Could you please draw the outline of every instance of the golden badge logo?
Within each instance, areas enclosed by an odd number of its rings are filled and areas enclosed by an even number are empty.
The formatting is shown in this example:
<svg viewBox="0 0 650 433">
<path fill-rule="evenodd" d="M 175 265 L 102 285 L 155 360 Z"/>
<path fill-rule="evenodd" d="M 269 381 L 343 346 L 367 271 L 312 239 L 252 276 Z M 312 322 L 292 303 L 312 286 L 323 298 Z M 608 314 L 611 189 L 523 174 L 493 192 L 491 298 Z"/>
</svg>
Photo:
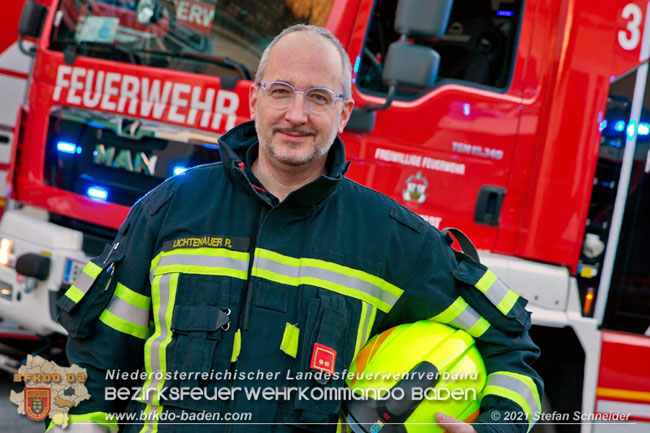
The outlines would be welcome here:
<svg viewBox="0 0 650 433">
<path fill-rule="evenodd" d="M 426 178 L 422 176 L 422 173 L 418 171 L 415 175 L 411 175 L 406 181 L 406 189 L 402 191 L 402 196 L 405 201 L 409 204 L 415 205 L 419 205 L 423 203 L 427 198 L 426 191 L 428 187 L 428 182 Z"/>
<path fill-rule="evenodd" d="M 14 375 L 13 379 L 15 383 L 24 383 L 25 387 L 22 392 L 10 391 L 9 400 L 16 405 L 17 414 L 26 415 L 30 420 L 41 421 L 49 417 L 55 424 L 64 428 L 68 425 L 69 418 L 68 413 L 70 409 L 76 406 L 81 402 L 90 399 L 90 394 L 85 386 L 87 371 L 74 364 L 69 367 L 61 367 L 53 361 L 47 360 L 39 356 L 28 355 L 25 363 Z"/>
<path fill-rule="evenodd" d="M 24 395 L 25 413 L 29 419 L 36 421 L 42 421 L 48 416 L 51 406 L 51 389 L 47 388 L 24 388 Z"/>
</svg>

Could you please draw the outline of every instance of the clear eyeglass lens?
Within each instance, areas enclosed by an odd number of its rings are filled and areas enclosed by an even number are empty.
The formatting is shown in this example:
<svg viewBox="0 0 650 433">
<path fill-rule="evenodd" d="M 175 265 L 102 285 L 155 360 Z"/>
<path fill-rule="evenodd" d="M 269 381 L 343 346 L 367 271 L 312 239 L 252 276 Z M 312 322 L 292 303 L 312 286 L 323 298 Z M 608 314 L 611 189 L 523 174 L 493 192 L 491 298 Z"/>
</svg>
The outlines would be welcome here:
<svg viewBox="0 0 650 433">
<path fill-rule="evenodd" d="M 265 94 L 269 103 L 273 106 L 279 108 L 286 108 L 291 104 L 295 96 L 296 90 L 292 87 L 286 84 L 277 82 L 267 84 Z M 333 105 L 335 101 L 335 95 L 327 89 L 323 88 L 312 88 L 307 90 L 304 96 L 305 103 L 310 110 L 316 112 L 327 112 Z"/>
</svg>

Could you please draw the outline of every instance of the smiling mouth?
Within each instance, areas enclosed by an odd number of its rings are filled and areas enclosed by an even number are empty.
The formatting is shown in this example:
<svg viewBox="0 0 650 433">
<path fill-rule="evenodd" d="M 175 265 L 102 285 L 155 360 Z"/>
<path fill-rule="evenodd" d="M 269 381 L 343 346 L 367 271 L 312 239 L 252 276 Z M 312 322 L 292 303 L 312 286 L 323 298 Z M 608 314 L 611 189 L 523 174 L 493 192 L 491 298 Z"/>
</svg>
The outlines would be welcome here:
<svg viewBox="0 0 650 433">
<path fill-rule="evenodd" d="M 292 129 L 288 128 L 281 128 L 277 127 L 272 129 L 273 133 L 279 133 L 286 137 L 297 139 L 304 138 L 310 136 L 315 136 L 315 131 L 309 130 Z"/>
</svg>

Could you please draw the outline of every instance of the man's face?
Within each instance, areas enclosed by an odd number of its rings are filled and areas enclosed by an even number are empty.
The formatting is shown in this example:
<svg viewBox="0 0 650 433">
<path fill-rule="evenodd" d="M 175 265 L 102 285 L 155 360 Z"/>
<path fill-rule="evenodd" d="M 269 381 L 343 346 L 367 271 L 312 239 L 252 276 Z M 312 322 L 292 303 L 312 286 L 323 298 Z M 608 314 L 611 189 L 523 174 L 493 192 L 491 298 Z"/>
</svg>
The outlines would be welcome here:
<svg viewBox="0 0 650 433">
<path fill-rule="evenodd" d="M 263 89 L 253 85 L 250 92 L 249 102 L 252 117 L 255 121 L 256 130 L 260 143 L 260 158 L 265 158 L 271 163 L 292 166 L 301 166 L 317 161 L 327 153 L 337 134 L 342 131 L 349 118 L 353 102 L 339 100 L 329 112 L 322 114 L 314 114 L 306 109 L 303 94 L 297 94 L 289 107 L 281 109 L 272 107 L 264 101 Z M 265 72 L 260 82 L 282 81 L 290 84 L 297 89 L 307 89 L 313 87 L 325 87 L 342 94 L 341 82 L 343 67 L 337 50 L 330 42 L 315 34 L 302 31 L 287 35 L 277 42 L 270 54 Z"/>
</svg>

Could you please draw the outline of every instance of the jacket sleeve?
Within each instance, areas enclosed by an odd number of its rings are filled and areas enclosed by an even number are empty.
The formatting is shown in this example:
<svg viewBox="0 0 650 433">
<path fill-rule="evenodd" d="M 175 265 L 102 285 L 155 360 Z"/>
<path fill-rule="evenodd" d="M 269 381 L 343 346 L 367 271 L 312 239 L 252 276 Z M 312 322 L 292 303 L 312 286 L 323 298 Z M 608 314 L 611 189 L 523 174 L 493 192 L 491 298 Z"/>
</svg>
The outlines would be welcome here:
<svg viewBox="0 0 650 433">
<path fill-rule="evenodd" d="M 432 320 L 465 330 L 473 337 L 485 363 L 487 374 L 487 383 L 481 395 L 480 415 L 473 426 L 480 433 L 522 433 L 530 430 L 541 408 L 540 397 L 543 391 L 543 381 L 531 366 L 539 355 L 539 350 L 527 333 L 531 325 L 530 314 L 525 308 L 527 301 L 509 288 L 488 268 L 451 248 L 451 239 L 432 228 L 427 229 L 422 248 L 417 252 L 420 256 L 412 260 L 416 267 L 410 271 L 411 278 L 402 296 L 391 312 L 380 325 L 383 330 L 401 323 L 425 319 Z"/>
<path fill-rule="evenodd" d="M 164 205 L 170 197 L 169 188 L 159 189 L 150 193 L 134 205 L 112 245 L 106 247 L 102 255 L 91 260 L 75 282 L 58 301 L 60 312 L 59 321 L 68 332 L 67 349 L 68 361 L 88 370 L 85 385 L 91 397 L 70 410 L 67 422 L 71 424 L 85 422 L 76 426 L 74 432 L 118 432 L 118 422 L 111 414 L 124 412 L 134 388 L 141 383 L 140 375 L 144 365 L 144 345 L 152 330 L 151 320 L 152 316 L 151 288 L 149 281 L 149 271 Z M 51 423 L 47 431 L 53 433 L 63 433 L 70 431 Z M 129 391 L 129 397 L 118 397 L 114 391 L 125 386 Z"/>
</svg>

